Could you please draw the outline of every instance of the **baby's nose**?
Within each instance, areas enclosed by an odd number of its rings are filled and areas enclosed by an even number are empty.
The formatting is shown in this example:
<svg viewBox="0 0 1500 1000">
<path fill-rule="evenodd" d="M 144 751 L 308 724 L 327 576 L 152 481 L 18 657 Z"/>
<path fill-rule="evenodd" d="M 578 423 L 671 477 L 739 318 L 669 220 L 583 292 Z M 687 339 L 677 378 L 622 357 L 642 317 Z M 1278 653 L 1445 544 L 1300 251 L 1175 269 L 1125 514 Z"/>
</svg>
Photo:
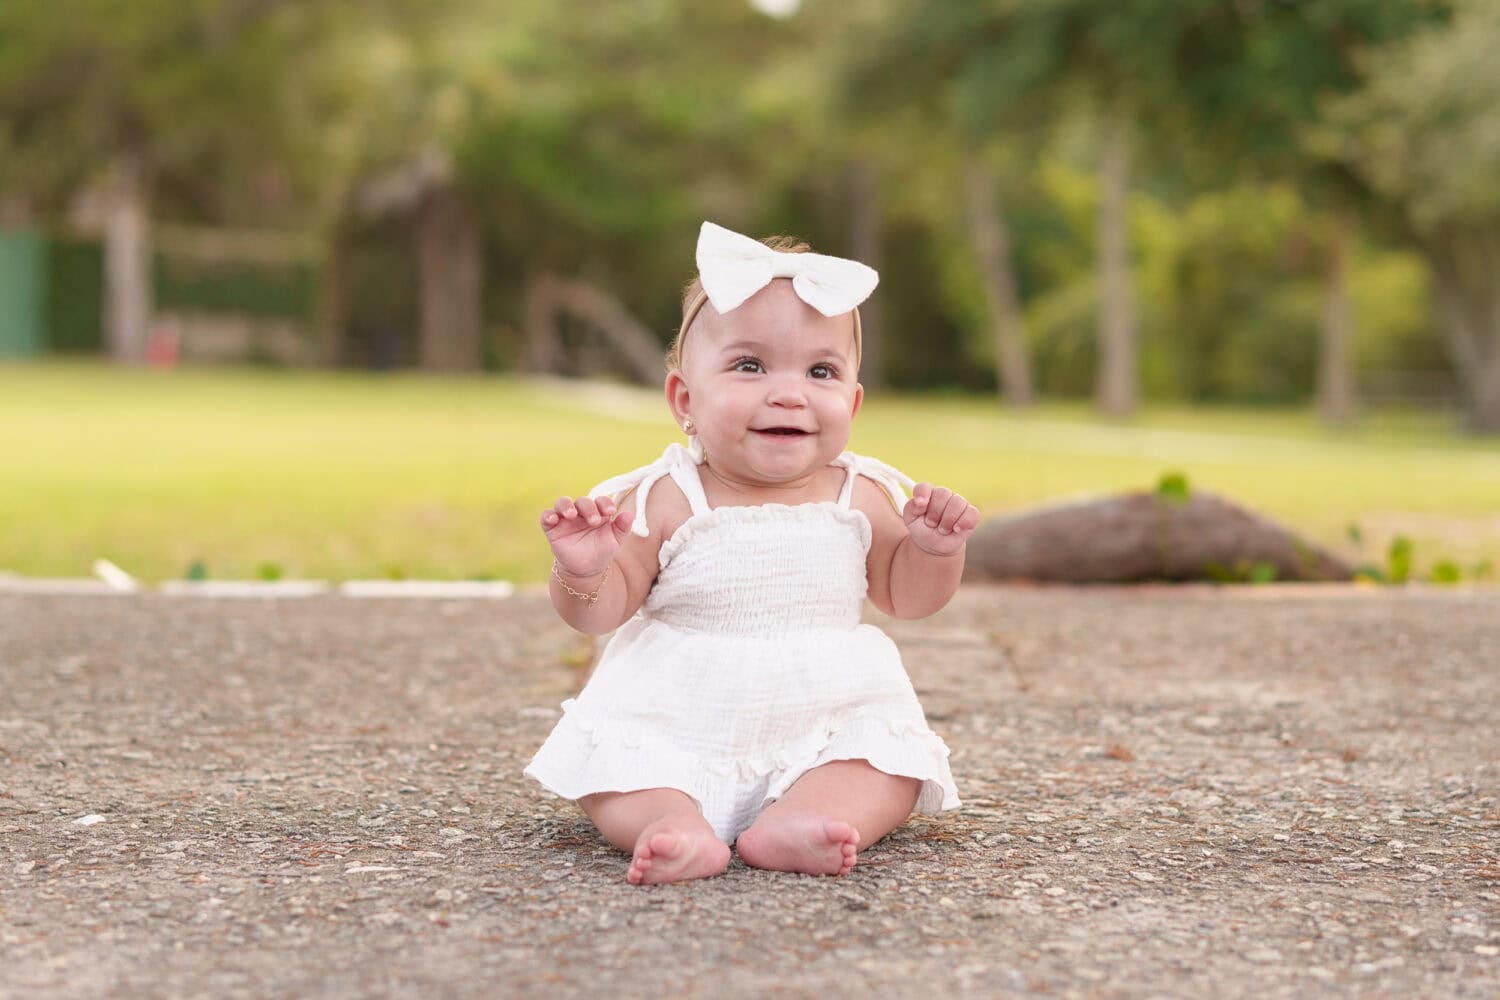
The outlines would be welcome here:
<svg viewBox="0 0 1500 1000">
<path fill-rule="evenodd" d="M 774 405 L 789 406 L 806 405 L 806 394 L 799 378 L 791 377 L 782 377 L 773 379 L 768 389 L 768 401 Z"/>
</svg>

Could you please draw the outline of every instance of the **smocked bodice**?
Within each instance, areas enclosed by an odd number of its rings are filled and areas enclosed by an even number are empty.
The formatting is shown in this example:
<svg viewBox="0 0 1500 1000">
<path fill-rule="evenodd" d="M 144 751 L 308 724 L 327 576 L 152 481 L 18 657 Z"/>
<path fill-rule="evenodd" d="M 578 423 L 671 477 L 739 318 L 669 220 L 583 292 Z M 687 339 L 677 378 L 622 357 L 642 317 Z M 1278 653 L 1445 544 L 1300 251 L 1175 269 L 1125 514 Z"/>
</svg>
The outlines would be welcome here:
<svg viewBox="0 0 1500 1000">
<path fill-rule="evenodd" d="M 688 520 L 663 547 L 659 576 L 642 609 L 644 615 L 680 628 L 744 636 L 774 636 L 810 630 L 852 628 L 858 625 L 867 588 L 865 562 L 871 532 L 865 516 L 828 502 L 795 506 L 722 507 Z"/>
<path fill-rule="evenodd" d="M 617 495 L 636 486 L 636 518 L 632 530 L 646 536 L 646 497 L 653 483 L 669 475 L 687 498 L 693 514 L 662 546 L 659 556 L 659 575 L 640 615 L 681 629 L 740 636 L 769 638 L 810 631 L 857 627 L 867 590 L 866 561 L 872 532 L 866 516 L 850 507 L 855 476 L 864 474 L 882 486 L 900 508 L 911 480 L 880 462 L 846 452 L 836 460 L 847 472 L 839 500 L 791 506 L 779 504 L 709 508 L 698 474 L 702 451 L 672 444 L 656 463 L 599 485 L 589 495 Z"/>
</svg>

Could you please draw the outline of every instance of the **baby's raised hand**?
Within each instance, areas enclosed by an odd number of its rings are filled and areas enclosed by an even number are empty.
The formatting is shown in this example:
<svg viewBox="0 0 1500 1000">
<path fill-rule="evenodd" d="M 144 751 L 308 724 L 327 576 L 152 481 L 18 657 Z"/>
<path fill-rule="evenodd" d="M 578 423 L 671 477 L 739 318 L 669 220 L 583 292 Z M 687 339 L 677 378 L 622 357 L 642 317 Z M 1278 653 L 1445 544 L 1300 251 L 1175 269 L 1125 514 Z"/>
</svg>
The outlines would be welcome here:
<svg viewBox="0 0 1500 1000">
<path fill-rule="evenodd" d="M 541 515 L 541 525 L 560 569 L 572 577 L 588 577 L 601 573 L 610 562 L 630 528 L 634 518 L 634 511 L 618 511 L 613 498 L 563 497 Z"/>
<path fill-rule="evenodd" d="M 939 556 L 951 555 L 961 550 L 979 521 L 979 512 L 960 495 L 946 488 L 934 488 L 930 483 L 917 483 L 903 511 L 903 518 L 913 541 L 922 551 Z"/>
</svg>

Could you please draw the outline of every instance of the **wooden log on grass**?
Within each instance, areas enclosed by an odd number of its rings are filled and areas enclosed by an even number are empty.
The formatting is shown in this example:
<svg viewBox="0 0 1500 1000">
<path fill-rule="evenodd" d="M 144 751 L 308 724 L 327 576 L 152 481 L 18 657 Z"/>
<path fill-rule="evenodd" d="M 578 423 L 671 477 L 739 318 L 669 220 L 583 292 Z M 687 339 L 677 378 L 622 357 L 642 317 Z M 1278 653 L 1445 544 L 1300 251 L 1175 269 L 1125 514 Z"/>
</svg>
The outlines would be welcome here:
<svg viewBox="0 0 1500 1000">
<path fill-rule="evenodd" d="M 1175 496 L 1144 492 L 1052 506 L 1009 517 L 988 519 L 980 525 L 968 545 L 965 580 L 1022 580 L 1069 583 L 1112 583 L 1154 581 L 1351 581 L 1353 570 L 1337 557 L 1309 543 L 1275 522 L 1213 495 Z"/>
</svg>

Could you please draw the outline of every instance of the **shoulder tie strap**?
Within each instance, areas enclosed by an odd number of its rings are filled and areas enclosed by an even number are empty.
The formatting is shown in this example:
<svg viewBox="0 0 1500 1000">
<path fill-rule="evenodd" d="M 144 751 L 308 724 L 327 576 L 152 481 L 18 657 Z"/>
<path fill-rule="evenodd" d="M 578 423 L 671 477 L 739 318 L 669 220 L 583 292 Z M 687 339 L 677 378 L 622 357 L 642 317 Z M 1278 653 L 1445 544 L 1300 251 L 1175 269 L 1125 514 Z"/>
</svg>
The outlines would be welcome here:
<svg viewBox="0 0 1500 1000">
<path fill-rule="evenodd" d="M 867 477 L 885 490 L 898 512 L 903 509 L 907 501 L 907 491 L 915 485 L 915 480 L 885 463 L 873 458 L 846 451 L 839 456 L 838 463 L 846 467 L 848 474 L 838 500 L 840 506 L 846 508 L 850 505 L 855 479 L 860 475 Z"/>
<path fill-rule="evenodd" d="M 636 488 L 635 515 L 631 530 L 632 534 L 642 537 L 650 535 L 646 520 L 646 504 L 651 489 L 662 477 L 671 476 L 685 494 L 694 513 L 700 513 L 708 509 L 696 466 L 702 459 L 702 450 L 697 438 L 693 438 L 688 448 L 674 442 L 668 445 L 660 458 L 650 464 L 603 481 L 589 491 L 588 496 L 594 498 L 607 495 L 617 499 L 632 488 Z"/>
</svg>

